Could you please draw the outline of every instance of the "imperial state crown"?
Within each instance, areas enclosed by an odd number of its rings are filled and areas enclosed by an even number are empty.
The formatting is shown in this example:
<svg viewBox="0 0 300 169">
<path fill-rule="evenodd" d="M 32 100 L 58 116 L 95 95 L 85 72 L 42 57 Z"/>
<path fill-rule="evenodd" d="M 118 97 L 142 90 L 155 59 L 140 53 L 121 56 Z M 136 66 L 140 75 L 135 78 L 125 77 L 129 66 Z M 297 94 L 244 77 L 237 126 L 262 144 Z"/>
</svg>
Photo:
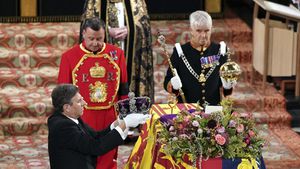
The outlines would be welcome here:
<svg viewBox="0 0 300 169">
<path fill-rule="evenodd" d="M 150 98 L 145 96 L 143 97 L 135 97 L 135 95 L 133 92 L 129 92 L 128 97 L 129 98 L 118 101 L 115 105 L 115 109 L 119 114 L 119 118 L 122 119 L 128 115 L 126 114 L 136 113 L 148 114 L 151 104 L 151 100 Z"/>
</svg>

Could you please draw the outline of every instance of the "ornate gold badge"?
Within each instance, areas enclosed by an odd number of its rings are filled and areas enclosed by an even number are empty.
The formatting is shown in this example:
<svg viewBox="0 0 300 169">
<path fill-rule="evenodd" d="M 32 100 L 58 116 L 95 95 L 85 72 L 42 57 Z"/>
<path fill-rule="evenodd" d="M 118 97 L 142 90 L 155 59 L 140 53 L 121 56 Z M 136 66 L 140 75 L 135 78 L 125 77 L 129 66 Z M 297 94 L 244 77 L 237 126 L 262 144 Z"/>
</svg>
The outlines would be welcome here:
<svg viewBox="0 0 300 169">
<path fill-rule="evenodd" d="M 103 78 L 105 75 L 106 71 L 104 67 L 103 66 L 99 66 L 99 63 L 97 62 L 95 62 L 95 66 L 91 67 L 89 71 L 90 71 L 90 73 L 91 77 L 96 78 Z"/>
<path fill-rule="evenodd" d="M 89 86 L 90 94 L 90 98 L 91 102 L 97 102 L 97 103 L 101 102 L 105 102 L 107 99 L 107 84 L 105 83 L 101 83 L 100 81 L 97 81 L 96 80 L 95 85 L 90 84 Z"/>
<path fill-rule="evenodd" d="M 203 73 L 201 73 L 198 80 L 200 82 L 205 82 L 206 80 L 206 79 Z"/>
</svg>

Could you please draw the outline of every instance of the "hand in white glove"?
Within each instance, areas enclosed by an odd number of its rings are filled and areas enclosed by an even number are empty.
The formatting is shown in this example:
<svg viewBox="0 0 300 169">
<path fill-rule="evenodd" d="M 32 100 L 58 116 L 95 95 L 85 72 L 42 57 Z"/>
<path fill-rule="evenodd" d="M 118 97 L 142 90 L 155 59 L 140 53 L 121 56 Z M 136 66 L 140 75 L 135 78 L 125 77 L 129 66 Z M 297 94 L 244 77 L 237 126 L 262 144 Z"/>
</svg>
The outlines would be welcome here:
<svg viewBox="0 0 300 169">
<path fill-rule="evenodd" d="M 170 81 L 173 88 L 173 89 L 177 90 L 181 88 L 182 87 L 182 83 L 180 78 L 177 73 L 177 71 L 174 67 L 175 74 L 177 74 L 173 77 L 172 77 Z"/>
<path fill-rule="evenodd" d="M 223 41 L 221 41 L 220 44 L 220 54 L 224 56 L 226 53 L 226 43 Z"/>
<path fill-rule="evenodd" d="M 126 125 L 126 127 L 136 127 L 140 124 L 144 124 L 146 121 L 146 120 L 150 119 L 151 115 L 147 114 L 143 115 L 145 114 L 131 113 L 133 114 L 129 114 L 123 119 Z"/>
<path fill-rule="evenodd" d="M 225 79 L 221 77 L 222 84 L 224 89 L 230 89 L 236 86 L 237 82 L 236 80 L 230 80 L 226 81 Z"/>
</svg>

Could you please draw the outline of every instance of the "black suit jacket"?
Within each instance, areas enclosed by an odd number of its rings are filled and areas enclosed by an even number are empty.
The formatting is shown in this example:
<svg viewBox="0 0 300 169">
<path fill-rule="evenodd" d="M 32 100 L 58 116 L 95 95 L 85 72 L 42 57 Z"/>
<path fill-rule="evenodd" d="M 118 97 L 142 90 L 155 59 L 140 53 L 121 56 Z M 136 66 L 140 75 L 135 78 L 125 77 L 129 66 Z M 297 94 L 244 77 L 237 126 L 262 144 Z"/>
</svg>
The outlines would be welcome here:
<svg viewBox="0 0 300 169">
<path fill-rule="evenodd" d="M 123 143 L 123 140 L 117 130 L 110 130 L 110 127 L 106 128 L 105 130 L 96 132 L 91 128 L 87 125 L 79 118 L 79 122 L 82 126 L 82 128 L 72 120 L 60 113 L 55 113 L 48 118 L 48 127 L 49 131 L 48 140 L 48 149 L 51 169 L 90 169 L 95 168 L 96 162 L 96 157 L 104 154 Z"/>
</svg>

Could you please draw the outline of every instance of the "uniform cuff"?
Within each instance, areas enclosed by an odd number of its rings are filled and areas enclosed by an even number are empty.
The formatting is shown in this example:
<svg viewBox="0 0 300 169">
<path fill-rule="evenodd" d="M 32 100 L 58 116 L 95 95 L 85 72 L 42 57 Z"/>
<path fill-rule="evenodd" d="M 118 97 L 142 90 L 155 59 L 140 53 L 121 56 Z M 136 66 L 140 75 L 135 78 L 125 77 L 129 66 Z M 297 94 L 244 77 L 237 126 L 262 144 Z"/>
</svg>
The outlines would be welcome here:
<svg viewBox="0 0 300 169">
<path fill-rule="evenodd" d="M 128 130 L 127 127 L 124 131 L 118 126 L 113 129 L 116 129 L 118 131 L 123 140 L 125 140 L 128 134 Z"/>
<path fill-rule="evenodd" d="M 110 130 L 113 130 L 116 126 L 117 128 L 117 124 L 115 127 L 114 123 L 115 122 L 111 123 L 110 128 Z"/>
</svg>

